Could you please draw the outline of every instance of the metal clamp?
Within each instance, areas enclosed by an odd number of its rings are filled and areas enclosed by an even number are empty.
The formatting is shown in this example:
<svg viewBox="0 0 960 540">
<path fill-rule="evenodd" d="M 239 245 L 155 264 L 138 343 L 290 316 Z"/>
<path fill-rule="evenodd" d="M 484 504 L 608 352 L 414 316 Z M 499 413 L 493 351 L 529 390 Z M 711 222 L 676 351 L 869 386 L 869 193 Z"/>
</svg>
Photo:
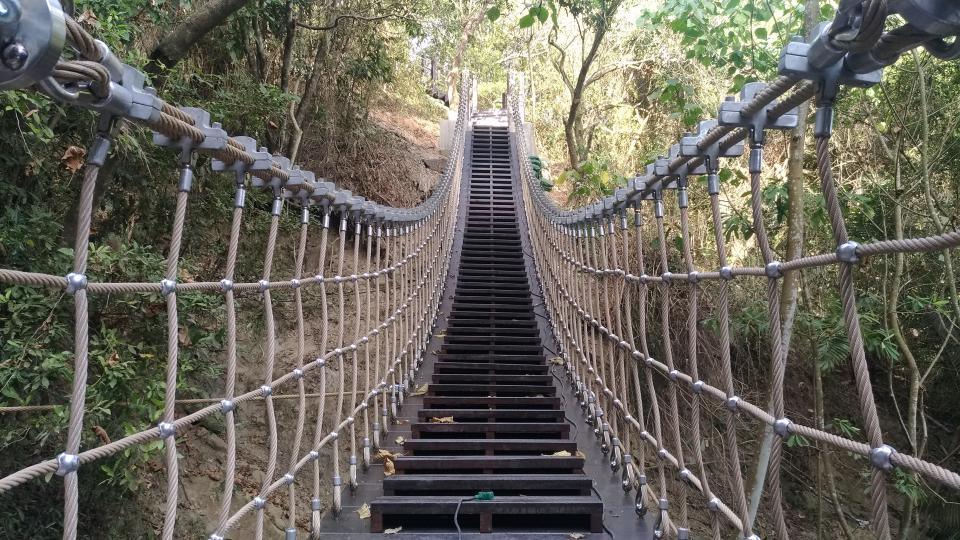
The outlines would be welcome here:
<svg viewBox="0 0 960 540">
<path fill-rule="evenodd" d="M 60 58 L 66 42 L 65 17 L 59 2 L 55 0 L 29 0 L 23 3 L 19 0 L 0 0 L 0 90 L 26 88 L 49 77 Z"/>
<path fill-rule="evenodd" d="M 152 135 L 153 143 L 157 146 L 178 148 L 183 152 L 188 152 L 197 149 L 212 151 L 223 150 L 227 145 L 228 135 L 219 122 L 212 122 L 210 113 L 203 109 L 191 107 L 180 107 L 179 110 L 193 120 L 193 126 L 201 132 L 204 136 L 202 141 L 195 141 L 188 137 L 183 137 L 175 139 L 158 132 L 154 131 Z"/>
<path fill-rule="evenodd" d="M 67 283 L 65 292 L 70 295 L 74 295 L 77 291 L 86 289 L 88 285 L 88 279 L 85 274 L 72 272 L 66 275 L 66 279 Z"/>
<path fill-rule="evenodd" d="M 871 463 L 875 468 L 886 471 L 892 470 L 894 466 L 891 460 L 892 455 L 897 451 L 894 448 L 886 444 L 870 449 L 869 455 Z"/>
<path fill-rule="evenodd" d="M 790 428 L 792 424 L 792 421 L 785 417 L 776 420 L 773 425 L 773 429 L 776 434 L 782 438 L 786 438 L 790 433 Z"/>
<path fill-rule="evenodd" d="M 62 453 L 57 456 L 58 467 L 55 473 L 59 476 L 65 476 L 68 474 L 76 472 L 79 468 L 80 464 L 79 456 L 75 454 Z"/>
<path fill-rule="evenodd" d="M 720 105 L 718 116 L 718 124 L 722 126 L 741 127 L 749 129 L 752 145 L 763 145 L 766 129 L 793 129 L 798 125 L 799 117 L 797 108 L 792 109 L 774 120 L 767 116 L 774 103 L 768 104 L 756 112 L 751 114 L 746 111 L 747 104 L 753 101 L 758 94 L 767 88 L 768 84 L 761 82 L 752 82 L 745 85 L 741 92 L 739 101 L 729 96 Z"/>
</svg>

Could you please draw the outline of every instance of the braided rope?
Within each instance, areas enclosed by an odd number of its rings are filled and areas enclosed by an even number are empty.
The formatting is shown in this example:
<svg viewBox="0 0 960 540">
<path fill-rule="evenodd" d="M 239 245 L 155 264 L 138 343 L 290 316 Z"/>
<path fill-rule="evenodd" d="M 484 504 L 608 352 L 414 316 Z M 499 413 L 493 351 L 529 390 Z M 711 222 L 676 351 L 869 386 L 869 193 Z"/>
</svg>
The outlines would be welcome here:
<svg viewBox="0 0 960 540">
<path fill-rule="evenodd" d="M 656 238 L 659 249 L 659 275 L 647 275 L 644 252 L 642 204 L 635 204 L 634 227 L 622 232 L 622 253 L 610 252 L 616 238 L 599 234 L 613 213 L 569 224 L 555 220 L 557 215 L 576 215 L 556 209 L 547 198 L 536 196 L 539 187 L 528 165 L 520 167 L 528 220 L 533 224 L 531 235 L 538 272 L 543 272 L 548 311 L 561 345 L 562 359 L 589 421 L 595 420 L 594 397 L 613 412 L 610 428 L 625 444 L 637 462 L 638 477 L 647 468 L 645 446 L 653 449 L 659 474 L 658 482 L 629 481 L 625 484 L 638 490 L 637 505 L 655 502 L 660 510 L 657 527 L 661 530 L 685 530 L 687 501 L 686 489 L 699 491 L 713 516 L 709 522 L 713 538 L 722 537 L 721 524 L 736 529 L 743 538 L 753 536 L 741 466 L 737 415 L 745 415 L 771 427 L 801 436 L 867 458 L 883 444 L 877 419 L 856 311 L 851 265 L 835 251 L 777 263 L 764 228 L 759 171 L 751 175 L 751 208 L 758 247 L 765 263 L 778 265 L 779 273 L 771 275 L 768 267 L 735 267 L 728 266 L 718 193 L 710 193 L 713 236 L 722 272 L 699 272 L 693 265 L 687 209 L 681 207 L 680 224 L 685 274 L 671 273 L 662 213 L 655 215 Z M 783 389 L 787 354 L 780 336 L 778 277 L 784 272 L 837 266 L 860 403 L 867 427 L 868 444 L 793 422 L 780 426 L 785 417 Z M 767 282 L 767 301 L 771 332 L 770 394 L 773 414 L 736 394 L 731 369 L 730 280 L 739 277 L 763 277 Z M 727 481 L 733 504 L 728 506 L 713 493 L 699 445 L 689 446 L 698 469 L 695 474 L 686 469 L 683 440 L 699 440 L 700 401 L 705 399 L 726 408 L 724 433 Z M 697 369 L 697 301 L 702 282 L 719 281 L 715 309 L 719 324 L 720 388 L 712 385 Z M 902 240 L 883 240 L 855 245 L 855 257 L 952 249 L 960 244 L 960 231 L 946 231 L 940 235 Z M 847 243 L 847 232 L 833 186 L 828 140 L 820 139 L 817 146 L 818 169 L 837 246 Z M 763 97 L 771 116 L 777 117 L 815 96 L 814 84 L 779 79 Z M 688 302 L 686 372 L 673 362 L 673 328 L 670 312 L 672 289 L 685 282 Z M 769 501 L 774 532 L 778 538 L 789 538 L 780 495 L 782 445 L 778 437 L 772 449 L 765 493 Z M 889 463 L 954 489 L 960 489 L 960 474 L 913 456 L 894 451 Z M 875 467 L 871 482 L 872 526 L 877 538 L 889 538 L 885 472 Z M 701 149 L 717 143 L 723 148 L 730 148 L 749 135 L 746 129 L 714 128 L 701 138 Z M 659 289 L 660 330 L 651 331 L 646 324 L 648 288 Z M 630 364 L 630 376 L 603 362 L 620 356 Z M 702 159 L 674 158 L 670 169 L 703 165 Z M 687 391 L 689 407 L 680 411 L 670 394 Z M 666 468 L 688 478 L 682 486 L 667 480 Z M 665 361 L 652 358 L 650 338 L 655 339 Z M 521 124 L 515 96 L 511 96 L 512 122 Z M 688 415 L 689 438 L 680 440 L 682 418 Z M 526 155 L 524 139 L 517 138 L 521 157 Z M 646 374 L 646 387 L 641 383 L 640 370 Z M 663 427 L 668 434 L 666 448 Z"/>
</svg>

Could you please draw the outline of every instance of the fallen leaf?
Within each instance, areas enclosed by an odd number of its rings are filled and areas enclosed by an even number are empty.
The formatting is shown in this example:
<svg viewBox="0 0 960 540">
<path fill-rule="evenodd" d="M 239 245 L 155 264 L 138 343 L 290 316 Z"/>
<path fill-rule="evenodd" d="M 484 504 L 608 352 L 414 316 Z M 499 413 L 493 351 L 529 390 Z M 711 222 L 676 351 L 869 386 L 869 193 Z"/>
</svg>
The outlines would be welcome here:
<svg viewBox="0 0 960 540">
<path fill-rule="evenodd" d="M 454 417 L 452 416 L 449 416 L 445 417 L 434 417 L 430 418 L 430 422 L 433 423 L 454 423 Z"/>
<path fill-rule="evenodd" d="M 402 527 L 395 527 L 397 528 L 392 528 L 384 529 L 383 534 L 385 535 L 389 535 L 396 534 L 402 531 Z"/>
<path fill-rule="evenodd" d="M 403 445 L 405 441 L 404 437 L 400 436 L 399 436 L 395 439 L 395 443 L 401 446 Z"/>
<path fill-rule="evenodd" d="M 83 11 L 77 18 L 77 22 L 82 23 L 89 23 L 90 26 L 97 26 L 98 18 L 94 12 L 88 8 Z"/>
<path fill-rule="evenodd" d="M 421 396 L 426 394 L 428 390 L 428 384 L 424 384 L 416 387 L 415 391 L 411 393 L 411 396 Z"/>
<path fill-rule="evenodd" d="M 562 451 L 558 451 L 551 454 L 544 454 L 553 457 L 571 457 L 571 453 L 570 452 L 565 450 L 560 450 Z"/>
<path fill-rule="evenodd" d="M 192 341 L 190 337 L 187 328 L 181 327 L 178 331 L 178 338 L 180 346 L 188 346 L 192 345 Z"/>
<path fill-rule="evenodd" d="M 370 518 L 371 514 L 370 508 L 368 504 L 364 503 L 363 505 L 359 507 L 356 511 L 360 519 L 366 519 Z"/>
<path fill-rule="evenodd" d="M 385 459 L 384 462 L 383 472 L 385 477 L 392 476 L 395 472 L 395 466 L 393 461 L 389 459 Z"/>
<path fill-rule="evenodd" d="M 385 460 L 394 459 L 395 455 L 391 452 L 387 450 L 383 449 L 379 449 L 377 453 L 374 457 L 374 459 L 379 460 Z"/>
<path fill-rule="evenodd" d="M 581 533 L 570 533 L 568 537 L 572 540 L 580 540 L 585 538 L 585 535 Z"/>
<path fill-rule="evenodd" d="M 116 366 L 120 362 L 120 358 L 117 352 L 113 352 L 106 360 L 105 362 L 107 366 L 112 367 Z"/>
<path fill-rule="evenodd" d="M 69 146 L 64 153 L 61 159 L 67 169 L 74 173 L 78 171 L 83 167 L 86 154 L 86 149 L 76 146 Z"/>
<path fill-rule="evenodd" d="M 563 365 L 564 361 L 562 357 L 555 357 L 551 359 L 551 363 L 557 365 Z"/>
<path fill-rule="evenodd" d="M 104 445 L 111 443 L 111 440 L 104 428 L 98 425 L 94 425 L 92 429 Z"/>
<path fill-rule="evenodd" d="M 183 268 L 178 269 L 178 277 L 180 282 L 191 283 L 195 282 L 194 276 L 187 270 Z"/>
</svg>

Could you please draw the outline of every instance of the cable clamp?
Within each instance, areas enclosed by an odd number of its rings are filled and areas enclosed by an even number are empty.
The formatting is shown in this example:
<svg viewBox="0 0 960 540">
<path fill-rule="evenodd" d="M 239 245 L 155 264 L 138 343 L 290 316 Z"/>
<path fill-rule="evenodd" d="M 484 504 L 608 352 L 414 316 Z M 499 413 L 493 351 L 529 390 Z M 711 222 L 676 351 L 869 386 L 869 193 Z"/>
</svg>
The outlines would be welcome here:
<svg viewBox="0 0 960 540">
<path fill-rule="evenodd" d="M 176 428 L 173 423 L 165 422 L 161 422 L 158 424 L 160 439 L 166 439 L 174 436 L 176 432 Z"/>
<path fill-rule="evenodd" d="M 892 470 L 894 466 L 891 460 L 892 455 L 897 451 L 894 448 L 886 444 L 880 446 L 870 450 L 869 455 L 871 463 L 875 468 L 886 471 Z"/>
<path fill-rule="evenodd" d="M 160 280 L 161 291 L 161 295 L 165 297 L 175 292 L 177 284 L 174 280 L 166 279 Z"/>
<path fill-rule="evenodd" d="M 784 276 L 781 269 L 781 263 L 778 261 L 773 261 L 765 265 L 765 273 L 768 278 L 774 279 L 778 279 Z"/>
<path fill-rule="evenodd" d="M 78 291 L 87 289 L 88 285 L 88 280 L 86 274 L 72 272 L 66 275 L 67 286 L 66 287 L 66 294 L 73 295 Z"/>
<path fill-rule="evenodd" d="M 856 250 L 860 247 L 860 244 L 854 241 L 848 241 L 838 246 L 836 251 L 837 257 L 841 262 L 849 264 L 856 264 L 861 260 Z"/>
<path fill-rule="evenodd" d="M 256 496 L 253 500 L 253 507 L 256 509 L 260 510 L 264 508 L 266 504 L 266 499 L 260 496 Z"/>
<path fill-rule="evenodd" d="M 736 396 L 728 397 L 725 402 L 725 406 L 731 411 L 737 411 L 739 407 L 740 398 Z"/>
<path fill-rule="evenodd" d="M 723 126 L 746 128 L 750 130 L 751 142 L 755 144 L 762 144 L 765 136 L 764 131 L 768 129 L 786 130 L 796 128 L 799 120 L 798 109 L 794 108 L 776 119 L 768 119 L 768 113 L 775 103 L 770 103 L 751 114 L 746 110 L 748 103 L 752 102 L 768 85 L 762 82 L 752 82 L 746 84 L 741 91 L 739 100 L 728 98 L 720 104 L 718 115 L 718 125 Z"/>
<path fill-rule="evenodd" d="M 76 454 L 60 453 L 57 457 L 58 468 L 55 472 L 57 476 L 65 476 L 68 474 L 76 472 L 79 469 L 80 463 L 79 455 Z"/>
<path fill-rule="evenodd" d="M 790 428 L 792 424 L 792 421 L 785 417 L 776 420 L 773 425 L 773 429 L 776 434 L 782 438 L 786 438 L 790 433 Z"/>
<path fill-rule="evenodd" d="M 229 412 L 234 411 L 236 406 L 234 401 L 225 399 L 220 401 L 221 408 L 221 412 L 225 413 Z"/>
</svg>

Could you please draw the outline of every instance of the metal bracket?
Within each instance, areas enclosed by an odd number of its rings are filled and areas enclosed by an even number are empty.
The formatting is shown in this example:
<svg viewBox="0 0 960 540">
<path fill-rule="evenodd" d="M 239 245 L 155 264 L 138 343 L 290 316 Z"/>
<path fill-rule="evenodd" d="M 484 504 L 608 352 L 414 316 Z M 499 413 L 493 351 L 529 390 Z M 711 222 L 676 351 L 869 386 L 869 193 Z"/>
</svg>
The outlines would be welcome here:
<svg viewBox="0 0 960 540">
<path fill-rule="evenodd" d="M 24 2 L 17 0 L 0 0 L 0 90 L 25 88 L 48 78 L 61 56 L 66 40 L 65 16 L 58 0 L 28 0 Z"/>
<path fill-rule="evenodd" d="M 234 171 L 237 176 L 237 183 L 240 184 L 243 176 L 246 172 L 266 171 L 270 170 L 272 166 L 271 156 L 267 153 L 258 151 L 256 140 L 250 137 L 244 136 L 237 136 L 232 139 L 241 144 L 244 148 L 245 152 L 252 155 L 255 159 L 254 163 L 248 165 L 244 160 L 237 160 L 229 164 L 217 158 L 211 159 L 211 167 L 213 171 L 218 172 Z"/>
<path fill-rule="evenodd" d="M 719 140 L 708 146 L 701 148 L 701 143 L 710 131 L 719 125 L 717 119 L 708 119 L 698 123 L 696 135 L 686 135 L 680 139 L 680 155 L 688 157 L 703 157 L 707 173 L 716 172 L 719 168 L 719 158 L 733 158 L 742 156 L 744 149 L 743 140 L 724 150 L 720 148 Z"/>
<path fill-rule="evenodd" d="M 201 131 L 205 139 L 201 142 L 194 141 L 188 137 L 183 137 L 179 139 L 173 139 L 157 132 L 153 132 L 152 139 L 154 144 L 159 146 L 179 148 L 183 152 L 189 152 L 195 149 L 201 149 L 211 151 L 221 150 L 226 147 L 228 135 L 219 122 L 211 122 L 211 116 L 209 112 L 200 108 L 188 107 L 182 107 L 178 109 L 192 118 L 194 122 L 194 127 Z"/>
<path fill-rule="evenodd" d="M 832 103 L 836 99 L 840 86 L 869 87 L 881 81 L 883 67 L 878 61 L 871 65 L 856 68 L 859 73 L 850 69 L 849 62 L 844 60 L 843 52 L 838 55 L 827 45 L 823 45 L 830 39 L 829 34 L 830 23 L 820 23 L 811 44 L 805 43 L 802 38 L 796 37 L 782 50 L 778 71 L 782 75 L 813 81 L 818 85 L 818 103 Z M 815 129 L 817 136 L 829 135 L 832 129 L 832 114 L 819 114 L 819 107 Z"/>
<path fill-rule="evenodd" d="M 739 101 L 729 96 L 720 105 L 718 116 L 718 124 L 722 126 L 742 127 L 750 130 L 751 144 L 756 145 L 763 145 L 766 129 L 794 129 L 798 124 L 799 119 L 797 107 L 793 109 L 775 119 L 768 118 L 768 114 L 774 103 L 768 104 L 753 114 L 749 114 L 745 111 L 746 105 L 768 86 L 765 82 L 752 82 L 746 84 L 741 91 Z"/>
</svg>

